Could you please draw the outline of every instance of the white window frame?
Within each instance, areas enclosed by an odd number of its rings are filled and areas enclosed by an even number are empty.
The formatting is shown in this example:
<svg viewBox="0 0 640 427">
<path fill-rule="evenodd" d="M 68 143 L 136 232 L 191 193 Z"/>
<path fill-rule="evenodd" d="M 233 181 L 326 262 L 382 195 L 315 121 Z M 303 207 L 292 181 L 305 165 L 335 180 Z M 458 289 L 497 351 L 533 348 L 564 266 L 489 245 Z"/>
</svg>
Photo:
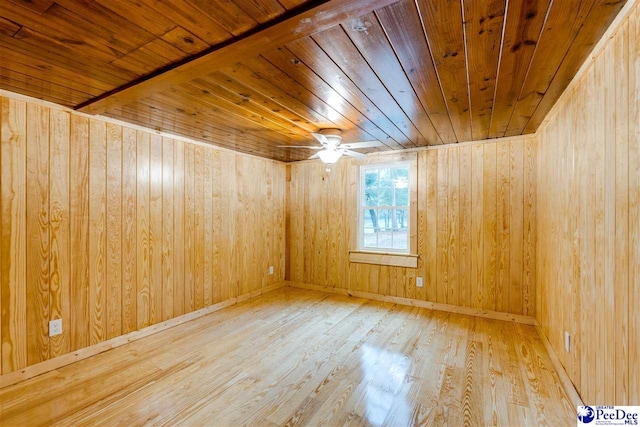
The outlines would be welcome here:
<svg viewBox="0 0 640 427">
<path fill-rule="evenodd" d="M 410 161 L 393 161 L 391 162 L 384 162 L 360 165 L 358 185 L 358 251 L 365 252 L 390 253 L 404 255 L 411 253 L 411 238 L 412 232 L 411 227 L 412 221 L 411 196 L 412 182 L 415 178 L 413 175 L 412 166 Z M 404 249 L 369 247 L 365 246 L 364 239 L 364 213 L 365 209 L 381 209 L 381 207 L 377 207 L 366 206 L 365 193 L 366 171 L 374 169 L 398 168 L 405 167 L 408 169 L 408 200 L 409 204 L 405 206 L 394 206 L 382 207 L 385 209 L 405 209 L 407 212 L 407 247 Z"/>
</svg>

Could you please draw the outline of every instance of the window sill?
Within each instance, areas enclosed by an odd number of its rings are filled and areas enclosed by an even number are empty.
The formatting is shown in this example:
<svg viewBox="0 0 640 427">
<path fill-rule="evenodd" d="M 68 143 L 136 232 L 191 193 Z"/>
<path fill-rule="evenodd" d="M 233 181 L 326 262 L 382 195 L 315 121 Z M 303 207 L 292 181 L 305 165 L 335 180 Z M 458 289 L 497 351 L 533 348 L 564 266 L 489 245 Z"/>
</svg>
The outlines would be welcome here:
<svg viewBox="0 0 640 427">
<path fill-rule="evenodd" d="M 412 268 L 417 268 L 418 260 L 418 255 L 408 254 L 403 254 L 383 252 L 350 251 L 349 261 L 353 263 L 363 263 L 368 264 L 392 266 Z"/>
</svg>

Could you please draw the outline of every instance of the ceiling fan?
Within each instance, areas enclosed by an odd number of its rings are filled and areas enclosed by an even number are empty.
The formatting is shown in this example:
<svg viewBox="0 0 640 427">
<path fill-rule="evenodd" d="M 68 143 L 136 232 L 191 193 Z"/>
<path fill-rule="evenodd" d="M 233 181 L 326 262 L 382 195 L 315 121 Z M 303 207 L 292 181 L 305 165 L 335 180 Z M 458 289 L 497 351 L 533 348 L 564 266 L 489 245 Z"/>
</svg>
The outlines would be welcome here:
<svg viewBox="0 0 640 427">
<path fill-rule="evenodd" d="M 377 147 L 383 144 L 379 141 L 375 140 L 345 144 L 341 144 L 342 138 L 342 131 L 339 129 L 322 129 L 317 133 L 310 133 L 322 146 L 278 146 L 282 148 L 302 148 L 314 150 L 320 150 L 308 159 L 318 158 L 326 164 L 332 164 L 338 161 L 344 155 L 359 158 L 365 157 L 365 154 L 352 150 L 357 149 Z"/>
</svg>

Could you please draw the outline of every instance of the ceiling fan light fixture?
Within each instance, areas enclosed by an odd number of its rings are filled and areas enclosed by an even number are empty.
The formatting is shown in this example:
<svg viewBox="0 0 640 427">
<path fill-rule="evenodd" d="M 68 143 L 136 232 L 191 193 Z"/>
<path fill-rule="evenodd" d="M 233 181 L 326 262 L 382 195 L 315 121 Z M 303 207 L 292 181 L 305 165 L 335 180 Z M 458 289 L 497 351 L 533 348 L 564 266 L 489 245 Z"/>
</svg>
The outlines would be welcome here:
<svg viewBox="0 0 640 427">
<path fill-rule="evenodd" d="M 342 157 L 343 153 L 341 150 L 322 150 L 324 151 L 319 151 L 317 154 L 323 163 L 328 164 L 332 164 L 336 162 Z"/>
</svg>

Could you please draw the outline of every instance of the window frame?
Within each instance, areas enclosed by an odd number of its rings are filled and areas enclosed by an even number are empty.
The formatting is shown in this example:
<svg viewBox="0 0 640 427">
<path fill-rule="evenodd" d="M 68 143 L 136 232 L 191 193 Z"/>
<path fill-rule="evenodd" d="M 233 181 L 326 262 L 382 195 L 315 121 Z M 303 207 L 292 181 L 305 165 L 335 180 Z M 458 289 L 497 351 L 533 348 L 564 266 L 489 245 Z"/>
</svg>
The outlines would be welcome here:
<svg viewBox="0 0 640 427">
<path fill-rule="evenodd" d="M 411 161 L 400 161 L 364 164 L 359 166 L 358 193 L 358 241 L 357 250 L 360 252 L 373 252 L 378 253 L 406 255 L 411 253 L 411 222 L 412 218 L 411 205 L 411 184 L 415 177 L 412 178 Z M 364 212 L 367 208 L 374 209 L 406 210 L 408 215 L 407 222 L 407 247 L 404 249 L 399 249 L 382 247 L 378 248 L 365 246 L 365 235 Z M 408 204 L 400 206 L 373 206 L 367 207 L 364 200 L 366 190 L 365 186 L 366 174 L 367 170 L 392 169 L 398 168 L 406 166 L 408 173 L 408 181 L 407 192 Z"/>
<path fill-rule="evenodd" d="M 418 237 L 418 214 L 417 210 L 418 200 L 418 183 L 419 179 L 417 167 L 418 161 L 418 152 L 404 152 L 402 153 L 383 153 L 376 155 L 370 155 L 362 159 L 353 159 L 352 164 L 352 189 L 350 198 L 355 209 L 350 221 L 353 232 L 351 232 L 351 247 L 349 259 L 351 263 L 361 263 L 412 268 L 417 268 L 418 258 Z M 365 166 L 380 167 L 388 164 L 409 163 L 409 229 L 408 233 L 409 245 L 409 250 L 405 252 L 392 251 L 384 249 L 380 250 L 373 248 L 362 248 L 360 244 L 361 232 L 361 198 L 360 191 L 364 187 L 361 183 L 361 168 Z"/>
</svg>

